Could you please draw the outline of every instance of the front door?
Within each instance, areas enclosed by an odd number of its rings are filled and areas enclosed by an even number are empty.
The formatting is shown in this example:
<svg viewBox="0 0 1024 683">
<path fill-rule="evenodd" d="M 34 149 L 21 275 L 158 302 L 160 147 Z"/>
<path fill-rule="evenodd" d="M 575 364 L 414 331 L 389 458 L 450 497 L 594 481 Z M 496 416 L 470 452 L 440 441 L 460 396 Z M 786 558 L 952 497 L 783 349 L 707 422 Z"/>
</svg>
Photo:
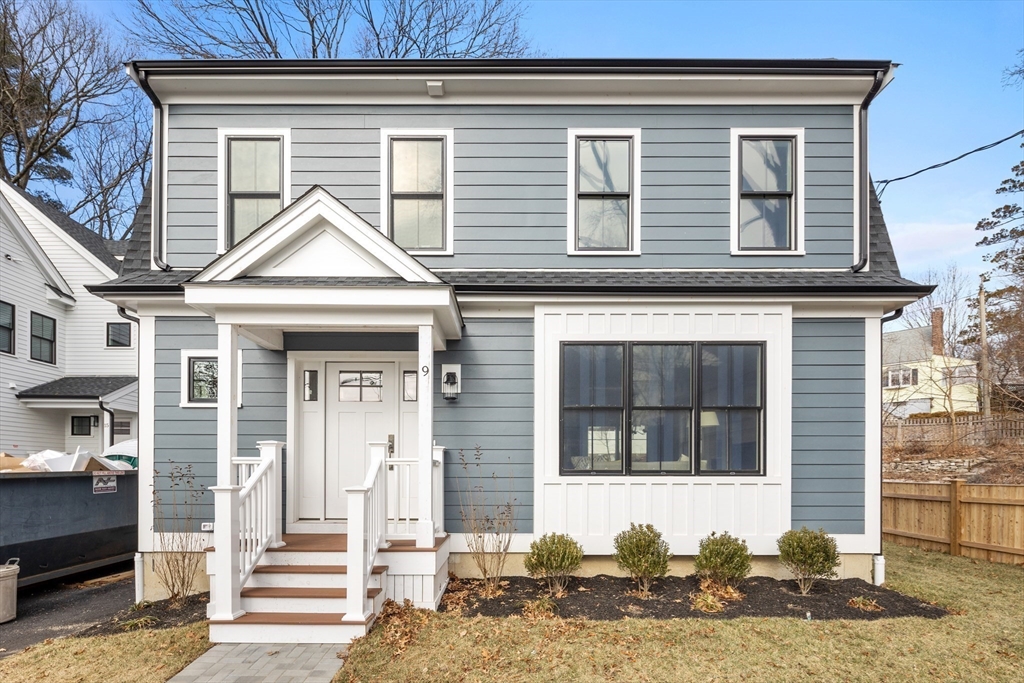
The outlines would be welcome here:
<svg viewBox="0 0 1024 683">
<path fill-rule="evenodd" d="M 325 400 L 326 420 L 324 471 L 325 503 L 324 517 L 328 520 L 343 520 L 347 518 L 347 498 L 344 488 L 362 485 L 369 466 L 369 442 L 386 442 L 398 434 L 398 405 L 396 369 L 395 363 L 351 363 L 329 362 L 326 365 Z"/>
</svg>

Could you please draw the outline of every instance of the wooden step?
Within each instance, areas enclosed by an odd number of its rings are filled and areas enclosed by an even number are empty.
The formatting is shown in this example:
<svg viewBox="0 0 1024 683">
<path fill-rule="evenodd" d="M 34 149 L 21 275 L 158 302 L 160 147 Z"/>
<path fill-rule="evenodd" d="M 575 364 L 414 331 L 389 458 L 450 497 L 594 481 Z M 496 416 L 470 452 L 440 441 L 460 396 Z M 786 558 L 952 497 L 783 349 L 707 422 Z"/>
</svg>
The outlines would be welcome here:
<svg viewBox="0 0 1024 683">
<path fill-rule="evenodd" d="M 279 548 L 269 548 L 266 552 L 347 552 L 347 534 L 283 534 L 282 541 L 286 544 Z"/>
<path fill-rule="evenodd" d="M 285 613 L 249 612 L 233 620 L 207 620 L 211 624 L 265 624 L 288 625 L 342 625 L 343 613 Z M 344 622 L 350 624 L 368 623 L 364 621 L 358 622 Z M 371 615 L 370 622 L 375 618 Z"/>
<path fill-rule="evenodd" d="M 328 599 L 347 598 L 347 588 L 320 588 L 298 587 L 248 587 L 241 589 L 240 594 L 241 598 L 295 598 Z M 367 588 L 367 598 L 374 598 L 381 592 L 381 588 Z"/>
<path fill-rule="evenodd" d="M 256 573 L 279 574 L 347 574 L 347 565 L 259 565 L 252 571 Z M 388 570 L 388 566 L 382 565 L 380 566 L 374 566 L 371 573 L 377 575 L 381 574 Z"/>
</svg>

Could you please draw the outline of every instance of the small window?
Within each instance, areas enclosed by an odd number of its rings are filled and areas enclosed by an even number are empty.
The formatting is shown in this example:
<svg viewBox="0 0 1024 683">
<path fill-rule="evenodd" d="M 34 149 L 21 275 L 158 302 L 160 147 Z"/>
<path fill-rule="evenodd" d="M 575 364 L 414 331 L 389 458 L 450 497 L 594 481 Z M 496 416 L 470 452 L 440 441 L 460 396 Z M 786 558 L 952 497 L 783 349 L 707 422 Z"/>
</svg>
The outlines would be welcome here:
<svg viewBox="0 0 1024 683">
<path fill-rule="evenodd" d="M 576 212 L 576 251 L 630 251 L 632 247 L 632 177 L 633 141 L 631 137 L 602 138 L 578 137 L 576 141 Z"/>
<path fill-rule="evenodd" d="M 218 376 L 218 360 L 214 357 L 189 357 L 188 362 L 188 403 L 213 403 L 217 402 Z"/>
<path fill-rule="evenodd" d="M 130 323 L 115 322 L 117 323 L 107 323 L 107 328 L 106 343 L 107 347 L 131 347 L 131 327 Z"/>
<path fill-rule="evenodd" d="M 132 432 L 131 429 L 131 420 L 115 420 L 113 423 L 113 433 L 117 436 L 130 436 Z"/>
<path fill-rule="evenodd" d="M 392 240 L 402 248 L 420 251 L 442 251 L 446 249 L 446 201 L 445 190 L 446 186 L 445 149 L 446 141 L 444 137 L 407 138 L 392 136 L 389 140 L 390 149 L 389 208 L 390 225 L 389 229 Z"/>
<path fill-rule="evenodd" d="M 883 387 L 888 388 L 897 388 L 918 385 L 918 370 L 907 368 L 894 368 L 883 373 Z"/>
<path fill-rule="evenodd" d="M 381 402 L 383 398 L 382 394 L 383 388 L 382 375 L 381 371 L 339 371 L 339 402 Z"/>
<path fill-rule="evenodd" d="M 0 301 L 0 352 L 11 354 L 15 354 L 15 308 L 13 305 Z"/>
<path fill-rule="evenodd" d="M 414 371 L 403 371 L 403 401 L 414 402 L 418 400 L 418 374 Z"/>
<path fill-rule="evenodd" d="M 56 320 L 32 311 L 31 316 L 31 340 L 30 357 L 35 360 L 52 364 L 56 364 Z"/>
<path fill-rule="evenodd" d="M 92 424 L 93 416 L 72 416 L 71 421 L 71 436 L 91 436 Z"/>
<path fill-rule="evenodd" d="M 234 245 L 253 232 L 282 209 L 283 148 L 282 137 L 228 137 L 227 142 L 227 204 L 228 246 Z"/>
<path fill-rule="evenodd" d="M 310 402 L 314 402 L 318 401 L 318 370 L 304 370 L 304 377 L 303 387 L 304 395 L 304 401 Z"/>
</svg>

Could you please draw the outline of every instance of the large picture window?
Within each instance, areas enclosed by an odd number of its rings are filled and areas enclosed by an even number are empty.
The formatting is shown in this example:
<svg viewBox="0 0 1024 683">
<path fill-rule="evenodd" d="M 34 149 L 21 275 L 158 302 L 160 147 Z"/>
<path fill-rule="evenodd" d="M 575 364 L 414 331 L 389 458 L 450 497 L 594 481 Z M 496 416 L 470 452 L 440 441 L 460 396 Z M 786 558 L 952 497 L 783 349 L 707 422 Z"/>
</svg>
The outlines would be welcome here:
<svg viewBox="0 0 1024 683">
<path fill-rule="evenodd" d="M 758 474 L 763 472 L 763 345 L 754 343 L 635 343 L 564 343 L 562 347 L 561 473 L 566 474 Z"/>
</svg>

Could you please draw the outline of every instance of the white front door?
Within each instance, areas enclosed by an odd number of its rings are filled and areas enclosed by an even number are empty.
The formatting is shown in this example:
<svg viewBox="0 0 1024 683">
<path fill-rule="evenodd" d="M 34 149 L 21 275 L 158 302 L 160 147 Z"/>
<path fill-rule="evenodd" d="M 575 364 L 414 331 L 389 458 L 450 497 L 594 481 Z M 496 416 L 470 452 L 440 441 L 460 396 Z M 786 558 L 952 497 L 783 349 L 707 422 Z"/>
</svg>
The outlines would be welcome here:
<svg viewBox="0 0 1024 683">
<path fill-rule="evenodd" d="M 324 469 L 325 506 L 324 517 L 328 520 L 342 520 L 347 518 L 347 499 L 345 488 L 363 484 L 369 465 L 369 442 L 385 442 L 396 437 L 398 430 L 398 405 L 396 363 L 363 362 L 349 363 L 327 362 L 326 367 L 325 396 L 326 422 Z"/>
</svg>

